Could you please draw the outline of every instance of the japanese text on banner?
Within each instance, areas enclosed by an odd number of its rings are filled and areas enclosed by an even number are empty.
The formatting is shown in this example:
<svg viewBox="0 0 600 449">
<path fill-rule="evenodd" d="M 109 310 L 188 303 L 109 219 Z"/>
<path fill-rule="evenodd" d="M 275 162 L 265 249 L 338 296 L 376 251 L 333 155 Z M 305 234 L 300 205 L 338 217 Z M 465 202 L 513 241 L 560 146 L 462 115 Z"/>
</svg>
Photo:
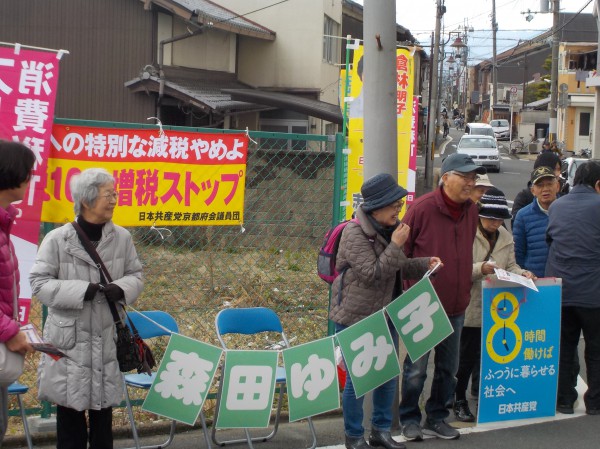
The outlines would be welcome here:
<svg viewBox="0 0 600 449">
<path fill-rule="evenodd" d="M 84 169 L 94 167 L 104 167 L 115 176 L 118 195 L 118 206 L 115 210 L 115 222 L 124 226 L 181 225 L 235 225 L 243 222 L 243 213 L 248 137 L 243 134 L 209 134 L 178 130 L 171 130 L 161 134 L 151 129 L 100 128 L 81 126 L 55 125 L 48 169 L 48 200 L 44 206 L 42 217 L 44 221 L 64 222 L 72 218 L 72 200 L 69 187 L 70 178 Z"/>
</svg>

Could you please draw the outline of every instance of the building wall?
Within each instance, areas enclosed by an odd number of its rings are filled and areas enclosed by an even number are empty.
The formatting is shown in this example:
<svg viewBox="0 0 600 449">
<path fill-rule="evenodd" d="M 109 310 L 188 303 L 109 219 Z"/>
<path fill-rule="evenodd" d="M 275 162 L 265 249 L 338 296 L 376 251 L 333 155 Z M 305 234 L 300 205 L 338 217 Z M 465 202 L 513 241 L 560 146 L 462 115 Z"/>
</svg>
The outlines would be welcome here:
<svg viewBox="0 0 600 449">
<path fill-rule="evenodd" d="M 70 54 L 63 57 L 60 63 L 59 85 L 55 113 L 59 117 L 83 119 L 147 123 L 146 118 L 154 114 L 154 100 L 148 96 L 130 93 L 124 86 L 125 82 L 138 75 L 145 65 L 153 62 L 154 54 L 152 36 L 154 21 L 152 12 L 144 10 L 143 3 L 138 0 L 105 0 L 101 1 L 77 0 L 43 1 L 35 0 L 0 0 L 0 42 L 16 42 L 26 45 L 68 50 Z"/>
<path fill-rule="evenodd" d="M 340 31 L 342 13 L 341 0 L 291 0 L 245 16 L 276 32 L 276 39 L 272 42 L 263 42 L 240 36 L 238 51 L 238 77 L 241 81 L 257 87 L 289 89 L 309 89 L 323 91 L 320 99 L 332 103 L 338 103 L 337 80 L 339 76 L 339 66 L 324 62 L 322 53 L 324 17 L 325 13 L 340 25 Z M 263 0 L 223 0 L 220 4 L 241 14 L 267 6 L 273 2 Z"/>
</svg>

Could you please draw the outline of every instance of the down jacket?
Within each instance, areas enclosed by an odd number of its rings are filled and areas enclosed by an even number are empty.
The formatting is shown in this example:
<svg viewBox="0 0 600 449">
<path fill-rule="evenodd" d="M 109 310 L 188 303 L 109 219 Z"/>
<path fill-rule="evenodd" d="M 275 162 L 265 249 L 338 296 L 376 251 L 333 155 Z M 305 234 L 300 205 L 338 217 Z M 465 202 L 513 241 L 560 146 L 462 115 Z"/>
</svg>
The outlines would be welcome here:
<svg viewBox="0 0 600 449">
<path fill-rule="evenodd" d="M 17 297 L 19 292 L 19 278 L 18 263 L 15 254 L 14 246 L 10 240 L 10 231 L 15 218 L 17 214 L 17 210 L 14 206 L 10 205 L 8 209 L 0 208 L 0 342 L 6 342 L 15 336 L 19 331 L 19 325 L 13 319 L 14 295 L 13 290 L 16 283 L 17 289 Z"/>
<path fill-rule="evenodd" d="M 548 223 L 548 215 L 540 208 L 537 199 L 531 203 L 518 211 L 514 224 L 513 230 L 516 260 L 521 267 L 534 273 L 537 277 L 541 278 L 545 276 L 545 269 L 548 253 L 548 246 L 546 242 L 546 230 Z"/>
<path fill-rule="evenodd" d="M 90 409 L 97 410 L 117 405 L 121 402 L 123 390 L 122 379 L 116 356 L 116 332 L 113 318 L 103 293 L 97 293 L 93 300 L 84 302 L 84 296 L 90 282 L 100 283 L 100 273 L 81 243 L 73 226 L 69 223 L 47 234 L 40 247 L 30 277 L 33 295 L 48 308 L 48 316 L 43 330 L 44 339 L 57 347 L 68 356 L 57 361 L 43 353 L 38 370 L 39 399 L 48 401 L 80 411 Z M 142 292 L 142 267 L 137 255 L 130 232 L 108 221 L 103 227 L 101 239 L 96 249 L 115 283 L 124 291 L 126 304 L 132 304 Z"/>
<path fill-rule="evenodd" d="M 487 279 L 495 279 L 497 275 L 488 275 L 484 276 L 481 271 L 482 266 L 489 251 L 490 246 L 488 241 L 482 233 L 481 229 L 478 228 L 473 247 L 473 263 L 471 295 L 470 303 L 466 309 L 464 327 L 481 327 L 482 323 L 482 283 Z M 515 258 L 514 245 L 512 236 L 508 230 L 501 226 L 499 229 L 499 235 L 491 257 L 499 267 L 516 274 L 522 275 L 524 271 L 516 262 Z"/>
<path fill-rule="evenodd" d="M 336 259 L 336 270 L 343 273 L 334 280 L 332 287 L 330 320 L 348 327 L 382 309 L 392 301 L 392 295 L 398 272 L 404 277 L 414 279 L 421 277 L 428 269 L 430 257 L 407 259 L 401 248 L 392 242 L 388 243 L 375 229 L 364 211 L 360 207 L 357 212 L 358 223 L 350 222 L 343 231 Z"/>
</svg>

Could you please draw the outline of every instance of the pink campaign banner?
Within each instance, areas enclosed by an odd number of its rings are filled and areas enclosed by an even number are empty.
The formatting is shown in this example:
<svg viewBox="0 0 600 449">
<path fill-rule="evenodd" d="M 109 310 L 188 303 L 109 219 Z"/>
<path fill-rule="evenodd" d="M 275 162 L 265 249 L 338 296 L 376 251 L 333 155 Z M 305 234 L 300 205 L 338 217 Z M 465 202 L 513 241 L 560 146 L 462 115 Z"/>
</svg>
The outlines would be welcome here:
<svg viewBox="0 0 600 449">
<path fill-rule="evenodd" d="M 33 150 L 37 156 L 29 191 L 22 202 L 14 204 L 20 210 L 11 237 L 16 249 L 21 274 L 20 315 L 25 320 L 28 315 L 28 307 L 31 292 L 28 280 L 28 274 L 35 258 L 40 230 L 40 220 L 45 187 L 47 166 L 54 113 L 54 109 L 58 80 L 59 59 L 63 52 L 29 50 L 16 45 L 8 47 L 0 46 L 0 139 L 22 142 Z"/>
</svg>

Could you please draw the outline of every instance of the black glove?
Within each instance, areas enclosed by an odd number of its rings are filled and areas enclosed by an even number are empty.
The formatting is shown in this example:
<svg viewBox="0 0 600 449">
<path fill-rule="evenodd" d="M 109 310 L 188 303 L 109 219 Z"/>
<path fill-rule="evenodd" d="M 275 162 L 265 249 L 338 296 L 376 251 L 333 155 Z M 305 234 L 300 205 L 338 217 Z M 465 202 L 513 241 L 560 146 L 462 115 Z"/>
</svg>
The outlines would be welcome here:
<svg viewBox="0 0 600 449">
<path fill-rule="evenodd" d="M 124 292 L 117 284 L 110 283 L 103 287 L 105 288 L 101 291 L 103 291 L 105 295 L 107 300 L 112 302 L 116 302 L 124 298 Z"/>
<path fill-rule="evenodd" d="M 93 300 L 97 292 L 100 291 L 103 286 L 100 285 L 102 284 L 93 283 L 89 283 L 86 291 L 84 295 L 84 301 L 89 301 Z"/>
</svg>

